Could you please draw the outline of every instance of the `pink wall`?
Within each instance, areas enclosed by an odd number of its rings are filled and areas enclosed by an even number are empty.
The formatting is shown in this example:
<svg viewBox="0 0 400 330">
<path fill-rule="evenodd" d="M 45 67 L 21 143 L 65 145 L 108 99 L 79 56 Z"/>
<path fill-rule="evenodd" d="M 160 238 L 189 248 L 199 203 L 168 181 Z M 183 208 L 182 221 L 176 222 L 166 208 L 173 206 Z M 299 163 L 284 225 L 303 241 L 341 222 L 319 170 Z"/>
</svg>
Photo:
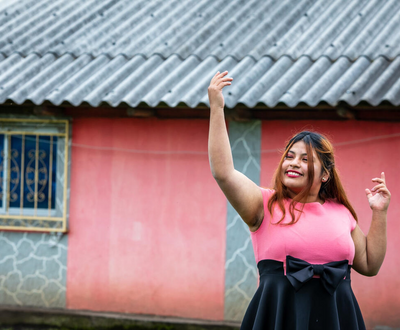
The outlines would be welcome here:
<svg viewBox="0 0 400 330">
<path fill-rule="evenodd" d="M 67 284 L 67 307 L 71 309 L 81 309 L 165 315 L 223 320 L 225 246 L 225 231 L 226 201 L 211 175 L 208 163 L 207 148 L 208 120 L 108 119 L 78 119 L 73 122 L 73 143 L 86 145 L 127 149 L 170 151 L 195 151 L 201 154 L 149 154 L 87 149 L 74 145 L 72 150 L 71 187 Z"/>
<path fill-rule="evenodd" d="M 371 219 L 371 213 L 364 190 L 373 187 L 371 179 L 380 175 L 383 170 L 386 174 L 387 184 L 392 196 L 388 214 L 388 247 L 386 257 L 379 274 L 375 277 L 368 278 L 353 272 L 352 279 L 352 286 L 366 320 L 367 326 L 372 327 L 380 324 L 399 326 L 400 322 L 400 297 L 399 293 L 400 279 L 398 275 L 400 271 L 400 242 L 399 238 L 400 230 L 400 186 L 398 182 L 400 178 L 400 137 L 394 137 L 336 147 L 336 164 L 340 171 L 342 180 L 350 200 L 355 208 L 359 218 L 359 224 L 362 230 L 367 234 Z M 282 149 L 285 145 L 285 141 L 298 131 L 310 129 L 329 135 L 333 143 L 337 143 L 393 134 L 400 132 L 400 123 L 390 123 L 347 121 L 265 121 L 262 127 L 262 139 L 261 146 L 262 150 L 271 149 Z M 272 175 L 279 161 L 281 155 L 277 152 L 263 153 L 261 159 L 261 186 L 270 186 Z"/>
<path fill-rule="evenodd" d="M 73 120 L 70 214 L 67 275 L 67 308 L 74 309 L 166 315 L 194 318 L 222 320 L 224 316 L 224 272 L 226 237 L 226 200 L 210 173 L 207 154 L 208 120 L 106 119 L 91 119 Z M 353 288 L 369 328 L 381 324 L 399 326 L 400 299 L 397 290 L 400 281 L 396 275 L 400 270 L 399 255 L 400 243 L 397 239 L 400 232 L 400 188 L 397 184 L 400 160 L 400 137 L 351 144 L 337 147 L 336 161 L 349 196 L 358 214 L 362 231 L 368 232 L 371 216 L 364 189 L 372 186 L 371 179 L 385 170 L 388 186 L 392 193 L 388 227 L 388 249 L 385 261 L 377 277 L 367 278 L 353 272 Z M 391 134 L 400 132 L 400 123 L 309 121 L 264 121 L 262 128 L 261 149 L 281 149 L 288 138 L 296 132 L 309 127 L 331 136 L 333 143 L 338 143 Z M 278 152 L 261 153 L 261 186 L 268 186 L 280 156 Z M 81 148 L 78 144 L 121 149 L 172 151 L 194 151 L 200 154 L 146 154 Z"/>
</svg>

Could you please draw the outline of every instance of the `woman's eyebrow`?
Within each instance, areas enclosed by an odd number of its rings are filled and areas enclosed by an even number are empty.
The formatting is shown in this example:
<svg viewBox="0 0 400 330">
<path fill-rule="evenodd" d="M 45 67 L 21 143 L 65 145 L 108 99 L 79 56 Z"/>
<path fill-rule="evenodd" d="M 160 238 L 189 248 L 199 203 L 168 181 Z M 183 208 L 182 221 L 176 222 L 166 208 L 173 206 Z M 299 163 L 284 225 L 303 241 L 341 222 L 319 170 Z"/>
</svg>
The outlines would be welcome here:
<svg viewBox="0 0 400 330">
<path fill-rule="evenodd" d="M 294 151 L 290 150 L 287 152 L 290 153 L 296 154 Z M 307 156 L 307 153 L 303 153 L 303 154 L 300 155 L 302 156 Z"/>
</svg>

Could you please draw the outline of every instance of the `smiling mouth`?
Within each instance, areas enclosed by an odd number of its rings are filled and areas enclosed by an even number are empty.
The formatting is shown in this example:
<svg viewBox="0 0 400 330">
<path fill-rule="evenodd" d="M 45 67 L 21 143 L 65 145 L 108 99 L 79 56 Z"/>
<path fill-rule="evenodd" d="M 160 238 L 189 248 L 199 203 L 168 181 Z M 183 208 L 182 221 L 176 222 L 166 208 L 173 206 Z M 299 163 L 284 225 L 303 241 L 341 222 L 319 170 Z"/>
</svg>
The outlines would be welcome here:
<svg viewBox="0 0 400 330">
<path fill-rule="evenodd" d="M 287 171 L 286 174 L 288 177 L 292 178 L 301 177 L 302 175 L 296 172 L 291 171 Z"/>
</svg>

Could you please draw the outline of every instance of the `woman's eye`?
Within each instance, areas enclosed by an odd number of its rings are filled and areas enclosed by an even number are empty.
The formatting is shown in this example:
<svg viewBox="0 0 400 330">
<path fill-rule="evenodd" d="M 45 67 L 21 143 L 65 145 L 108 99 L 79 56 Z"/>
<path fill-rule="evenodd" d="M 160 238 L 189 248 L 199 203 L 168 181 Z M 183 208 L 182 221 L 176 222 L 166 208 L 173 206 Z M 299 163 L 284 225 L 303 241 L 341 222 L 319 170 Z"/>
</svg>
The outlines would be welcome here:
<svg viewBox="0 0 400 330">
<path fill-rule="evenodd" d="M 307 158 L 303 158 L 304 161 L 307 161 Z"/>
<path fill-rule="evenodd" d="M 289 159 L 294 158 L 290 155 L 286 155 L 285 158 L 285 159 Z"/>
</svg>

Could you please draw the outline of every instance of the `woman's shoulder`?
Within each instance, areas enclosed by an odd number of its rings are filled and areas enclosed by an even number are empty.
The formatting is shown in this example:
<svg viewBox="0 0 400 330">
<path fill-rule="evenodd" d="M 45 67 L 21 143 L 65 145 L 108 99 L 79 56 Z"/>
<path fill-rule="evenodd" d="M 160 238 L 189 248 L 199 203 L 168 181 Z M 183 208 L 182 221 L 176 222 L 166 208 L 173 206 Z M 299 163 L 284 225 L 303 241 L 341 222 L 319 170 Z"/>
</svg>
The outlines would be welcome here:
<svg viewBox="0 0 400 330">
<path fill-rule="evenodd" d="M 270 199 L 275 192 L 276 191 L 270 188 L 268 188 L 260 187 L 262 193 L 264 204 Z"/>
</svg>

